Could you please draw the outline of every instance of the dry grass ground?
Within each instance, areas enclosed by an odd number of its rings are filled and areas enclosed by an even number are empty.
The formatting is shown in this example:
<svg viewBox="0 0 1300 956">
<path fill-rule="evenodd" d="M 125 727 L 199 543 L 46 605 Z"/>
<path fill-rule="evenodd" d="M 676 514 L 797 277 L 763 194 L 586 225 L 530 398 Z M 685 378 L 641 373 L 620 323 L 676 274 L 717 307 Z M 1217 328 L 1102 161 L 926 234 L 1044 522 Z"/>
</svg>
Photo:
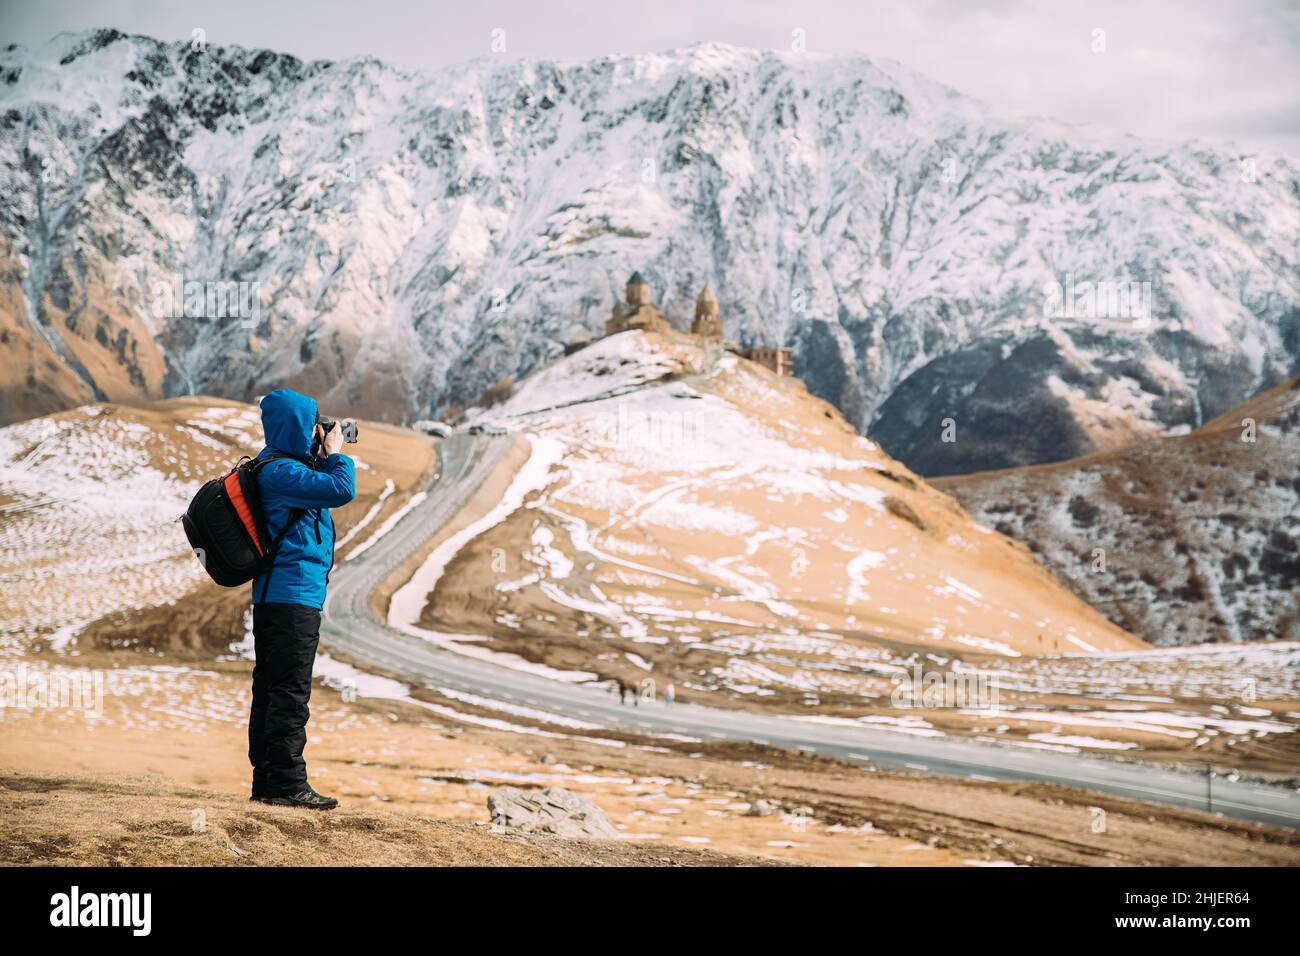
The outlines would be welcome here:
<svg viewBox="0 0 1300 956">
<path fill-rule="evenodd" d="M 177 866 L 710 866 L 775 865 L 769 860 L 737 857 L 684 847 L 558 838 L 529 834 L 494 832 L 489 826 L 371 810 L 345 809 L 326 814 L 257 805 L 235 796 L 177 785 L 158 777 L 102 776 L 72 778 L 30 776 L 0 771 L 0 865 Z"/>
<path fill-rule="evenodd" d="M 596 801 L 627 841 L 666 848 L 705 848 L 731 856 L 823 865 L 1295 865 L 1300 863 L 1300 834 L 1052 786 L 938 778 L 859 768 L 803 754 L 754 745 L 698 743 L 571 730 L 420 690 L 414 702 L 361 697 L 351 702 L 317 682 L 307 755 L 314 787 L 341 797 L 348 814 L 381 812 L 381 822 L 346 824 L 379 832 L 368 861 L 397 862 L 382 852 L 396 833 L 456 834 L 487 823 L 486 798 L 495 785 L 561 786 Z M 254 855 L 236 860 L 219 844 L 203 851 L 219 862 L 343 862 L 342 848 L 355 834 L 345 829 L 312 860 L 312 830 L 300 830 L 301 844 L 268 828 L 297 818 L 292 812 L 248 807 L 244 727 L 248 697 L 247 663 L 229 662 L 203 669 L 141 668 L 137 657 L 116 656 L 83 661 L 106 670 L 104 715 L 96 720 L 66 709 L 0 713 L 0 769 L 15 778 L 61 780 L 49 796 L 20 797 L 7 793 L 0 813 L 0 845 L 45 846 L 49 862 L 120 848 L 128 837 L 132 853 L 147 854 L 148 833 L 185 834 L 194 806 L 212 807 L 235 846 Z M 1107 834 L 1090 830 L 1096 805 L 1108 811 Z M 148 824 L 135 836 L 109 823 L 116 817 Z M 749 815 L 759 799 L 779 807 L 771 816 Z M 186 794 L 214 794 L 211 805 Z M 447 831 L 438 820 L 468 829 Z M 78 813 L 95 822 L 83 829 Z M 504 846 L 497 862 L 511 862 Z"/>
</svg>

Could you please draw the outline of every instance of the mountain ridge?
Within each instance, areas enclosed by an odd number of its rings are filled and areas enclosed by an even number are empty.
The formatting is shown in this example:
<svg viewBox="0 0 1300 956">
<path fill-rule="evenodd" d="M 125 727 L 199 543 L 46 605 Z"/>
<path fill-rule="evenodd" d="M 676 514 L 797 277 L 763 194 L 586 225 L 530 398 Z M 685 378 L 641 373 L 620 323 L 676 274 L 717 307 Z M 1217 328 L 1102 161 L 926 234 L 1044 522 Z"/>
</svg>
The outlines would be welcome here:
<svg viewBox="0 0 1300 956">
<path fill-rule="evenodd" d="M 103 30 L 0 51 L 0 174 L 8 199 L 0 210 L 0 266 L 20 279 L 22 294 L 5 312 L 3 333 L 29 353 L 0 385 L 0 418 L 10 420 L 91 400 L 212 392 L 246 400 L 273 384 L 295 385 L 368 416 L 403 422 L 473 401 L 486 387 L 544 366 L 578 330 L 598 332 L 628 273 L 640 268 L 668 315 L 683 324 L 700 285 L 713 281 L 729 336 L 747 344 L 790 345 L 809 388 L 909 465 L 927 474 L 1068 458 L 1131 436 L 1199 424 L 1295 371 L 1300 360 L 1299 175 L 1285 160 L 1237 156 L 1195 145 L 1160 147 L 1057 122 L 1000 118 L 977 101 L 882 60 L 743 50 L 718 44 L 576 62 L 479 60 L 422 73 L 367 58 L 310 62 L 264 50 L 165 43 Z M 1044 317 L 1043 280 L 1130 280 L 1154 286 L 1158 315 L 1149 331 Z M 158 314 L 158 289 L 176 276 L 205 283 L 255 282 L 259 314 L 203 321 Z M 1038 441 L 1020 442 L 1015 423 L 1022 408 L 1044 423 Z M 939 440 L 946 418 L 961 423 L 961 443 Z M 1256 181 L 1232 182 L 1248 158 Z"/>
</svg>

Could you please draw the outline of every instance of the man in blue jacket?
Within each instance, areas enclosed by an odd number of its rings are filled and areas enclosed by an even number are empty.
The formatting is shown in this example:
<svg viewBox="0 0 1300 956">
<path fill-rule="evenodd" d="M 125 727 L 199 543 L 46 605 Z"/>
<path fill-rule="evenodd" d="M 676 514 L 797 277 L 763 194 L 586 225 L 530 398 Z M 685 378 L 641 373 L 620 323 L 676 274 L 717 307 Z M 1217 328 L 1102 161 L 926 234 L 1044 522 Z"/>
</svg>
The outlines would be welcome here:
<svg viewBox="0 0 1300 956">
<path fill-rule="evenodd" d="M 355 495 L 355 473 L 352 458 L 338 453 L 344 440 L 337 422 L 327 431 L 319 424 L 316 400 L 287 389 L 275 389 L 260 402 L 266 446 L 257 457 L 278 456 L 258 471 L 258 484 L 268 529 L 272 539 L 288 526 L 271 567 L 252 583 L 255 660 L 249 734 L 249 756 L 253 769 L 252 799 L 274 804 L 328 810 L 338 805 L 337 799 L 316 793 L 308 783 L 304 756 L 313 667 L 329 573 L 333 565 L 334 525 L 328 509 L 348 504 Z"/>
</svg>

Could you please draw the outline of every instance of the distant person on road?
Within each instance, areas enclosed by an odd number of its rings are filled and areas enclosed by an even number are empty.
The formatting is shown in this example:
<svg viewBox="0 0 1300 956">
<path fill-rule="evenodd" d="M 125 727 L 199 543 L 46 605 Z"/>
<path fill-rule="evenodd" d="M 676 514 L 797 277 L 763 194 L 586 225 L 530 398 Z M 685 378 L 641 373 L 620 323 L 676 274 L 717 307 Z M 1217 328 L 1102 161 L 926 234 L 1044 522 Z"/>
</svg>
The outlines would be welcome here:
<svg viewBox="0 0 1300 956">
<path fill-rule="evenodd" d="M 287 389 L 276 389 L 260 401 L 266 446 L 257 457 L 284 456 L 262 467 L 257 481 L 270 539 L 284 535 L 271 567 L 252 582 L 255 659 L 249 732 L 249 758 L 253 768 L 252 799 L 278 805 L 327 810 L 338 806 L 337 799 L 316 793 L 308 783 L 304 755 L 313 669 L 328 578 L 334 559 L 335 527 L 329 509 L 347 504 L 355 496 L 355 472 L 352 458 L 339 453 L 344 439 L 339 423 L 319 418 L 316 400 Z"/>
<path fill-rule="evenodd" d="M 675 686 L 673 680 L 668 680 L 665 685 L 664 692 L 664 700 L 666 706 L 672 706 L 675 698 Z"/>
</svg>

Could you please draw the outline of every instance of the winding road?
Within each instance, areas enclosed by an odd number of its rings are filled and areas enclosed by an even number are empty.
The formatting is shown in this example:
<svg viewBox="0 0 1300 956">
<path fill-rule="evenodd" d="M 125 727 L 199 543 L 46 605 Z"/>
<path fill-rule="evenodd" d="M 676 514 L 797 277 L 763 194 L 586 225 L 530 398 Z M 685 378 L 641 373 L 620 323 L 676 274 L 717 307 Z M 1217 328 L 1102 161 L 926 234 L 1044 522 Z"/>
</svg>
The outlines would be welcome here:
<svg viewBox="0 0 1300 956">
<path fill-rule="evenodd" d="M 374 588 L 460 510 L 510 449 L 514 437 L 458 434 L 440 442 L 440 468 L 427 489 L 429 496 L 355 560 L 336 563 L 321 631 L 322 644 L 364 664 L 380 667 L 416 684 L 447 688 L 631 733 L 686 736 L 707 741 L 745 740 L 832 756 L 865 765 L 889 766 L 926 772 L 985 779 L 1045 781 L 1182 807 L 1206 808 L 1206 774 L 1088 755 L 1026 750 L 955 737 L 920 737 L 872 728 L 820 723 L 794 717 L 714 708 L 678 702 L 670 708 L 659 702 L 623 707 L 606 686 L 563 682 L 472 658 L 390 628 L 373 614 L 368 601 Z M 1300 829 L 1300 795 L 1288 788 L 1219 778 L 1212 780 L 1212 809 L 1226 816 Z"/>
</svg>

